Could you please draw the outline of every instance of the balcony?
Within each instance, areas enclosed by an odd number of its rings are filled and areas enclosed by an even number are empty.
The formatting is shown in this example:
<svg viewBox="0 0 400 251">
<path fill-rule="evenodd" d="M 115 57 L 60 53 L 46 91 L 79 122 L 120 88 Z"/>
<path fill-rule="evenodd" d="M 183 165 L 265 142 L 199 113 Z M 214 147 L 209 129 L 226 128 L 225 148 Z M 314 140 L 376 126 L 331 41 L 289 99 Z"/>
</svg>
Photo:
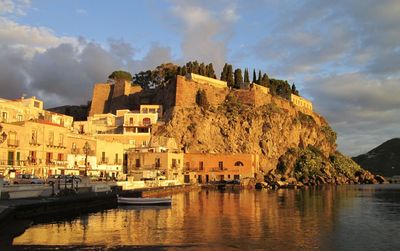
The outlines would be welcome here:
<svg viewBox="0 0 400 251">
<path fill-rule="evenodd" d="M 105 165 L 109 163 L 109 160 L 106 156 L 105 158 L 101 158 L 98 163 L 100 165 Z"/>
<path fill-rule="evenodd" d="M 36 146 L 40 146 L 41 144 L 35 139 L 30 139 L 32 140 L 28 143 L 31 145 Z"/>
<path fill-rule="evenodd" d="M 58 160 L 50 159 L 52 160 L 47 159 L 46 161 L 46 165 L 52 167 L 66 167 L 68 165 L 68 161 L 64 160 Z"/>
<path fill-rule="evenodd" d="M 18 147 L 19 145 L 19 140 L 13 139 L 8 139 L 7 142 L 8 146 L 11 147 Z"/>
</svg>

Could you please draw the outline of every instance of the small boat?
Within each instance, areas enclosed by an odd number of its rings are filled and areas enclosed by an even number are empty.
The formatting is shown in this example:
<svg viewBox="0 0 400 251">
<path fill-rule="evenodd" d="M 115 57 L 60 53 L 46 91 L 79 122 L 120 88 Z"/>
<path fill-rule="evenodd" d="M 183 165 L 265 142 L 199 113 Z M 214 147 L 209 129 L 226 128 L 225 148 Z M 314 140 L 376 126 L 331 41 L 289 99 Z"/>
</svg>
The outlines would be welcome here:
<svg viewBox="0 0 400 251">
<path fill-rule="evenodd" d="M 170 197 L 154 198 L 139 198 L 123 197 L 119 197 L 118 195 L 118 202 L 119 204 L 138 205 L 170 205 L 172 202 L 172 198 Z"/>
</svg>

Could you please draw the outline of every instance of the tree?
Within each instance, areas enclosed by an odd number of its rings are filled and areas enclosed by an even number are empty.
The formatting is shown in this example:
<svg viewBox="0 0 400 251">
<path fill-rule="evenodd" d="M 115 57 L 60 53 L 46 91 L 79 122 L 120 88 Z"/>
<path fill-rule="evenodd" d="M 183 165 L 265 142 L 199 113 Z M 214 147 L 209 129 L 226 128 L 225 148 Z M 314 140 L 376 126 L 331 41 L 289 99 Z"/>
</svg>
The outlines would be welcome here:
<svg viewBox="0 0 400 251">
<path fill-rule="evenodd" d="M 299 93 L 294 83 L 293 83 L 291 87 L 291 93 L 296 94 L 294 95 L 299 95 Z"/>
<path fill-rule="evenodd" d="M 254 68 L 253 70 L 253 79 L 252 83 L 256 83 L 257 81 L 256 76 L 256 72 Z"/>
<path fill-rule="evenodd" d="M 262 75 L 261 70 L 259 70 L 258 79 L 257 80 L 257 84 L 260 84 L 262 79 Z"/>
<path fill-rule="evenodd" d="M 223 69 L 221 73 L 220 80 L 225 81 L 227 80 L 227 75 L 228 77 L 227 71 L 228 65 L 229 64 L 225 63 Z"/>
<path fill-rule="evenodd" d="M 245 68 L 244 75 L 244 83 L 250 83 L 249 77 L 249 73 L 247 68 Z"/>
<path fill-rule="evenodd" d="M 209 105 L 206 94 L 205 90 L 201 89 L 199 89 L 196 94 L 196 104 L 200 107 L 207 109 L 208 109 Z"/>
<path fill-rule="evenodd" d="M 121 80 L 132 81 L 132 77 L 131 73 L 122 70 L 118 70 L 113 72 L 107 77 L 110 79 L 111 79 L 115 81 L 117 80 Z"/>
<path fill-rule="evenodd" d="M 227 80 L 227 86 L 229 87 L 233 87 L 234 83 L 234 81 L 233 70 L 232 65 L 229 64 L 227 67 L 227 77 L 226 82 Z"/>
<path fill-rule="evenodd" d="M 234 83 L 233 87 L 237 89 L 239 89 L 242 84 L 243 84 L 243 80 L 242 73 L 241 69 L 236 69 L 234 73 Z"/>
<path fill-rule="evenodd" d="M 270 83 L 268 75 L 265 73 L 264 73 L 260 83 L 261 86 L 269 87 Z"/>
<path fill-rule="evenodd" d="M 180 73 L 178 71 L 178 66 L 172 63 L 166 63 L 158 66 L 152 71 L 148 70 L 149 71 L 142 71 L 135 75 L 133 79 L 134 83 L 138 84 L 144 89 L 151 89 L 166 85 L 169 81 L 175 78 L 177 74 L 186 74 L 184 71 L 183 66 L 180 70 Z"/>
<path fill-rule="evenodd" d="M 212 78 L 216 79 L 216 75 L 214 70 L 213 65 L 212 63 L 209 63 L 206 67 L 207 76 Z"/>
</svg>

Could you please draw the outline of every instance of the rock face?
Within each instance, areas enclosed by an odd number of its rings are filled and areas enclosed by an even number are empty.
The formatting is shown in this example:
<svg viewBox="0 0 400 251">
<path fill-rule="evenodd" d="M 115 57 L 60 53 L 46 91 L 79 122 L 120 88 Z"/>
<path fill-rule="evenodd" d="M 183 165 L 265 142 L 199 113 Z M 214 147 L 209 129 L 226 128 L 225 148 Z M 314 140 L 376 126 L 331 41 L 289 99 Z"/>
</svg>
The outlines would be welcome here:
<svg viewBox="0 0 400 251">
<path fill-rule="evenodd" d="M 394 138 L 387 141 L 365 154 L 363 154 L 353 158 L 353 160 L 366 169 L 374 173 L 376 173 L 386 177 L 390 177 L 396 175 L 400 175 L 400 138 Z"/>
<path fill-rule="evenodd" d="M 170 119 L 165 125 L 158 128 L 155 133 L 156 134 L 175 138 L 182 149 L 191 152 L 226 153 L 252 153 L 260 155 L 260 168 L 265 177 L 269 175 L 282 175 L 284 180 L 274 178 L 272 183 L 266 180 L 268 184 L 273 184 L 280 187 L 285 185 L 285 182 L 295 184 L 299 181 L 305 184 L 342 183 L 358 182 L 355 172 L 364 173 L 365 171 L 350 159 L 342 155 L 336 151 L 336 134 L 322 117 L 314 113 L 309 115 L 302 113 L 287 101 L 274 97 L 271 103 L 256 107 L 244 104 L 233 97 L 228 95 L 224 103 L 218 106 L 212 106 L 206 109 L 198 107 L 186 108 L 175 107 L 171 113 Z M 275 103 L 274 99 L 279 99 Z M 280 105 L 282 102 L 285 106 Z"/>
</svg>

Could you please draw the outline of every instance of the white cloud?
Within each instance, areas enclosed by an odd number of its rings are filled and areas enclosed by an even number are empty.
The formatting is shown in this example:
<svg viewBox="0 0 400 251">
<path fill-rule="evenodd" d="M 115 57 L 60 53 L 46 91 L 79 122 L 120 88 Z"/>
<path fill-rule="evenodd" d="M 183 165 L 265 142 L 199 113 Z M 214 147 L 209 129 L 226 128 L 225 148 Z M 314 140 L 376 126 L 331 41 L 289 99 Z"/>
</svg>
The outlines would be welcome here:
<svg viewBox="0 0 400 251">
<path fill-rule="evenodd" d="M 29 0 L 0 0 L 0 14 L 11 14 L 24 15 L 26 14 L 26 10 L 30 7 L 31 3 L 31 1 Z"/>
<path fill-rule="evenodd" d="M 214 2 L 189 2 L 173 1 L 172 13 L 178 20 L 177 24 L 183 36 L 181 47 L 184 61 L 196 60 L 208 63 L 212 62 L 217 72 L 221 70 L 223 65 L 226 61 L 227 53 L 227 46 L 229 38 L 233 35 L 233 23 L 239 19 L 235 6 L 224 3 L 221 6 Z"/>
<path fill-rule="evenodd" d="M 133 59 L 136 49 L 123 40 L 110 39 L 108 49 L 95 42 L 88 42 L 84 38 L 64 37 L 57 36 L 53 31 L 44 27 L 34 27 L 20 24 L 0 16 L 0 77 L 0 92 L 3 98 L 14 98 L 19 97 L 24 93 L 37 96 L 45 101 L 46 107 L 68 104 L 83 104 L 91 98 L 92 87 L 94 83 L 106 81 L 109 74 L 114 70 L 121 69 L 134 73 L 140 70 L 153 68 L 163 61 L 171 61 L 171 52 L 169 47 L 164 47 L 157 44 L 153 44 L 143 59 Z"/>
</svg>

